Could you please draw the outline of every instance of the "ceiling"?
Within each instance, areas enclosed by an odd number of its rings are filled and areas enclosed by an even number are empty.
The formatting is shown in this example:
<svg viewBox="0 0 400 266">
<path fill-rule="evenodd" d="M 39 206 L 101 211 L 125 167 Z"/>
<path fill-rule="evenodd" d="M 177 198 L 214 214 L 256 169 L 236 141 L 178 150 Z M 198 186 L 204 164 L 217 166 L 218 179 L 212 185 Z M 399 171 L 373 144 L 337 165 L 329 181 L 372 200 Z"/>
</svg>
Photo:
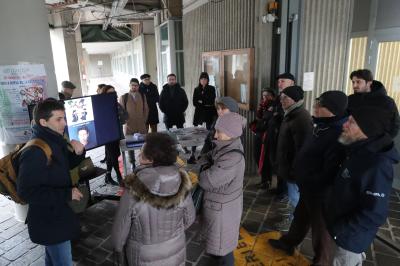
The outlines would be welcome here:
<svg viewBox="0 0 400 266">
<path fill-rule="evenodd" d="M 110 54 L 118 50 L 123 49 L 125 45 L 129 44 L 131 42 L 94 42 L 92 43 L 82 43 L 82 47 L 89 53 L 87 54 Z"/>
</svg>

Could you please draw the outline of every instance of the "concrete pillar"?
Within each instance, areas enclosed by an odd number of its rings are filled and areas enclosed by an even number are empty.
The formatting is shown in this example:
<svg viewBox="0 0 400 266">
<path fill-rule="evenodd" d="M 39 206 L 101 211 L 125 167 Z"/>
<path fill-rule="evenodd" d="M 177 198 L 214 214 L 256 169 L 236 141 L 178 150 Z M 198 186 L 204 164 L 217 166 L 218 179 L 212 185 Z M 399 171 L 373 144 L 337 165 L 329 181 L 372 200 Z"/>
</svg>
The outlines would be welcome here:
<svg viewBox="0 0 400 266">
<path fill-rule="evenodd" d="M 80 79 L 81 83 L 82 95 L 87 95 L 89 94 L 88 89 L 88 75 L 86 62 L 84 59 L 82 43 L 80 28 L 81 27 L 78 27 L 75 32 L 76 45 L 77 55 L 79 65 Z"/>
<path fill-rule="evenodd" d="M 22 62 L 27 62 L 39 64 L 44 64 L 48 81 L 48 90 L 47 92 L 49 97 L 58 97 L 56 80 L 50 38 L 47 12 L 44 0 L 1 0 L 0 5 L 0 34 L 1 38 L 0 53 L 0 65 L 13 65 Z M 13 145 L 5 145 L 0 139 L 0 158 L 9 152 L 13 147 Z"/>
<path fill-rule="evenodd" d="M 68 72 L 70 81 L 75 84 L 76 87 L 73 97 L 83 96 L 82 95 L 81 74 L 80 73 L 78 56 L 76 36 L 75 32 L 68 29 L 64 29 L 64 39 L 65 49 L 67 60 Z M 62 12 L 62 16 L 64 23 L 74 25 L 73 21 L 72 12 L 70 11 L 68 12 Z M 80 49 L 82 49 L 81 43 L 79 43 Z"/>
</svg>

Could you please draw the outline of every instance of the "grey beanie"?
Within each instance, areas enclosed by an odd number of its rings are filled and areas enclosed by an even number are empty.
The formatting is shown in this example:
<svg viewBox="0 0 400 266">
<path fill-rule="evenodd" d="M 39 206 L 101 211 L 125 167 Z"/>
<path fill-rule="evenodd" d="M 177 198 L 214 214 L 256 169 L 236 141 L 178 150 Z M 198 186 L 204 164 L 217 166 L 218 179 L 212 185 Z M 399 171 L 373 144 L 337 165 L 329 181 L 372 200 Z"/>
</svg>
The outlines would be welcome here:
<svg viewBox="0 0 400 266">
<path fill-rule="evenodd" d="M 221 131 L 231 138 L 236 138 L 241 136 L 243 132 L 243 120 L 244 118 L 240 115 L 237 113 L 231 112 L 218 117 L 218 118 L 215 125 L 215 129 Z"/>
<path fill-rule="evenodd" d="M 222 103 L 224 105 L 232 112 L 238 113 L 239 111 L 238 102 L 231 97 L 227 96 L 224 97 L 220 97 L 217 101 L 217 103 Z"/>
</svg>

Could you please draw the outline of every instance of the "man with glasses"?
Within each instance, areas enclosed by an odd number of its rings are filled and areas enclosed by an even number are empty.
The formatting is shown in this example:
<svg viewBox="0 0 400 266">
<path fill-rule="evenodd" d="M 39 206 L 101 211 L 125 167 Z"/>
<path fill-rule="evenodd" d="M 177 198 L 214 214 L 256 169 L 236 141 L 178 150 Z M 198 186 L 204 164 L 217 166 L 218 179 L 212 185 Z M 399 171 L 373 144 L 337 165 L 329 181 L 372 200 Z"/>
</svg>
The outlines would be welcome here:
<svg viewBox="0 0 400 266">
<path fill-rule="evenodd" d="M 153 83 L 151 81 L 151 76 L 148 74 L 144 74 L 140 76 L 141 81 L 139 89 L 141 93 L 145 94 L 147 100 L 147 104 L 149 109 L 149 112 L 146 124 L 146 127 L 149 131 L 149 127 L 152 133 L 157 132 L 157 125 L 159 122 L 157 103 L 159 102 L 159 94 L 157 86 Z"/>
<path fill-rule="evenodd" d="M 146 123 L 148 116 L 149 111 L 146 98 L 144 94 L 139 91 L 139 82 L 137 78 L 132 78 L 129 85 L 130 89 L 129 93 L 122 95 L 119 101 L 123 108 L 128 114 L 128 119 L 124 127 L 124 132 L 125 136 L 132 135 L 136 133 L 145 134 L 147 133 Z M 134 151 L 129 151 L 129 158 L 132 165 L 132 171 L 135 167 L 135 156 Z"/>
</svg>

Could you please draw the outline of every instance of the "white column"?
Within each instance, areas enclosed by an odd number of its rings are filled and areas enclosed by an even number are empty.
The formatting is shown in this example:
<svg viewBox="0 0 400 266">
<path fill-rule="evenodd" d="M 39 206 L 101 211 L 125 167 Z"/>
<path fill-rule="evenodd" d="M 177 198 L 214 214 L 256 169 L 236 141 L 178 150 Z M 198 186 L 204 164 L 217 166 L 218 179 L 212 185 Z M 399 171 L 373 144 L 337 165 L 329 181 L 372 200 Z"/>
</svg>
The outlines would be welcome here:
<svg viewBox="0 0 400 266">
<path fill-rule="evenodd" d="M 57 88 L 50 38 L 48 22 L 48 12 L 46 9 L 44 0 L 0 0 L 0 30 L 1 42 L 0 49 L 0 65 L 13 65 L 22 62 L 26 62 L 45 65 L 48 82 L 48 96 L 58 98 Z M 10 150 L 14 148 L 13 145 L 5 145 L 0 139 L 0 158 L 7 154 Z"/>
</svg>

